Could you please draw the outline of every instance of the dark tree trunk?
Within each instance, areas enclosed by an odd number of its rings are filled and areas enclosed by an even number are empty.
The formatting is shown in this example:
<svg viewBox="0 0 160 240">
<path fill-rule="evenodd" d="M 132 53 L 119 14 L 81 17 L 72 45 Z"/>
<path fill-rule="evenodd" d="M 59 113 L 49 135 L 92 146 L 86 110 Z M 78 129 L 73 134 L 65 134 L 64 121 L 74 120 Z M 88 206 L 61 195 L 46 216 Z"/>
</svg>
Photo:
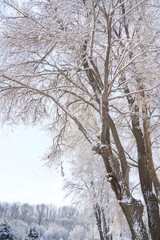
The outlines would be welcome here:
<svg viewBox="0 0 160 240">
<path fill-rule="evenodd" d="M 101 207 L 98 203 L 96 204 L 95 204 L 94 208 L 95 218 L 96 216 L 96 221 L 97 225 L 100 238 L 100 240 L 112 240 L 112 236 L 109 232 L 109 223 L 106 222 L 105 212 L 104 211 L 103 207 Z"/>
<path fill-rule="evenodd" d="M 93 149 L 103 157 L 104 163 L 106 168 L 108 180 L 111 184 L 111 186 L 115 194 L 121 208 L 125 216 L 129 226 L 133 240 L 149 240 L 148 235 L 142 219 L 143 213 L 143 206 L 141 202 L 133 198 L 126 183 L 125 179 L 121 170 L 120 165 L 118 160 L 112 153 L 110 146 L 102 144 L 102 146 L 97 146 L 97 147 Z"/>
<path fill-rule="evenodd" d="M 138 239 L 145 240 L 149 240 L 148 235 L 142 219 L 143 213 L 143 206 L 141 202 L 133 198 L 128 189 L 128 187 L 124 180 L 123 182 L 123 177 L 121 180 L 121 184 L 119 183 L 120 179 L 119 181 L 116 176 L 111 173 L 110 175 L 111 181 L 110 179 L 112 189 L 115 193 L 119 203 L 128 223 L 131 232 L 132 238 L 134 240 L 140 240 Z M 108 170 L 107 171 L 109 172 L 108 166 L 106 166 Z M 106 162 L 106 159 L 103 160 Z M 140 237 L 141 235 L 141 239 Z"/>
<path fill-rule="evenodd" d="M 94 208 L 95 218 L 96 216 L 96 221 L 97 225 L 100 238 L 100 240 L 105 240 L 103 234 L 102 222 L 101 215 L 101 210 L 99 204 L 95 204 Z"/>
<path fill-rule="evenodd" d="M 137 146 L 138 152 L 138 165 L 140 180 L 141 187 L 147 210 L 148 216 L 148 222 L 151 235 L 152 239 L 155 240 L 160 240 L 160 220 L 159 211 L 158 200 L 154 193 L 153 194 L 152 185 L 152 180 L 149 172 L 149 168 L 147 162 L 147 158 L 145 150 L 145 146 L 142 131 L 141 132 L 139 121 L 137 116 L 132 117 L 133 132 L 136 139 Z"/>
<path fill-rule="evenodd" d="M 112 240 L 112 235 L 113 234 L 109 233 L 110 226 L 110 222 L 109 217 L 106 222 L 106 220 L 104 208 L 102 206 L 101 210 L 102 214 L 103 227 L 104 237 L 105 240 Z"/>
</svg>

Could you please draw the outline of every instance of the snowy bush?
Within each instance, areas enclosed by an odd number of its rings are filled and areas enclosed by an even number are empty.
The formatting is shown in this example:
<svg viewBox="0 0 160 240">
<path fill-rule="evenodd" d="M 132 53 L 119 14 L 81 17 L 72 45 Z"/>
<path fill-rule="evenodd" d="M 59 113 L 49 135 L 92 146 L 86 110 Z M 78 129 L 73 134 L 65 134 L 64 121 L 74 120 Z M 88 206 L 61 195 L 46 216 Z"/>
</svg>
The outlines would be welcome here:
<svg viewBox="0 0 160 240">
<path fill-rule="evenodd" d="M 29 228 L 28 224 L 21 220 L 16 219 L 12 219 L 8 221 L 12 229 L 13 228 L 15 230 L 18 235 L 18 239 L 23 240 L 25 235 L 26 235 L 26 233 Z"/>
<path fill-rule="evenodd" d="M 75 228 L 71 231 L 69 235 L 70 235 L 70 240 L 76 240 L 74 239 L 79 240 L 84 240 L 85 238 L 85 232 L 83 227 L 79 226 L 75 226 Z"/>
<path fill-rule="evenodd" d="M 67 230 L 63 227 L 60 226 L 56 224 L 50 224 L 49 228 L 45 231 L 44 236 L 44 240 L 58 240 L 62 239 L 64 240 L 68 240 L 68 235 Z"/>
</svg>

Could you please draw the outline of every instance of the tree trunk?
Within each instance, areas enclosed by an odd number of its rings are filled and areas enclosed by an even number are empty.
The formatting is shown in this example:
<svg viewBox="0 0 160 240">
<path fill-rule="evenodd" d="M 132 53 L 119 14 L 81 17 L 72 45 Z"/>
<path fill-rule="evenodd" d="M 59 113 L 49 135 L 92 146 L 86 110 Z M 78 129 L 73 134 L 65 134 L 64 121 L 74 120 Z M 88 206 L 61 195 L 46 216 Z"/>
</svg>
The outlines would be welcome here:
<svg viewBox="0 0 160 240">
<path fill-rule="evenodd" d="M 121 171 L 119 163 L 117 158 L 114 156 L 112 154 L 111 148 L 107 145 L 102 144 L 104 145 L 100 146 L 97 146 L 97 149 L 92 149 L 94 150 L 102 156 L 106 168 L 108 180 L 111 184 L 111 186 L 115 194 L 121 208 L 125 216 L 129 226 L 132 235 L 132 239 L 135 240 L 149 240 L 148 235 L 142 219 L 143 213 L 143 206 L 141 202 L 133 198 L 129 190 L 125 180 Z"/>
<path fill-rule="evenodd" d="M 147 162 L 149 170 L 150 175 L 152 179 L 154 187 L 158 200 L 159 203 L 160 201 L 160 183 L 155 170 L 154 165 L 152 154 L 151 141 L 151 139 L 149 129 L 149 121 L 147 112 L 147 108 L 145 107 L 143 111 L 143 123 L 144 137 L 145 149 L 147 158 Z"/>
<path fill-rule="evenodd" d="M 139 107 L 135 104 L 134 103 L 134 99 L 132 96 L 128 96 L 127 98 L 131 111 L 131 118 L 133 130 L 133 134 L 135 138 L 137 146 L 138 156 L 138 167 L 140 180 L 141 188 L 144 199 L 146 205 L 148 217 L 148 223 L 150 232 L 152 239 L 153 240 L 160 240 L 160 219 L 159 212 L 158 199 L 153 192 L 152 187 L 152 181 L 147 160 L 147 156 L 143 134 L 141 130 L 139 119 Z M 126 86 L 125 90 L 125 93 L 130 93 L 130 89 Z"/>
<path fill-rule="evenodd" d="M 150 176 L 149 170 L 147 162 L 147 158 L 145 150 L 145 146 L 143 137 L 139 124 L 138 117 L 134 116 L 132 123 L 133 127 L 133 132 L 136 139 L 137 146 L 138 152 L 138 165 L 140 180 L 142 192 L 145 202 L 147 208 L 148 218 L 148 222 L 151 235 L 152 239 L 155 240 L 160 240 L 160 220 L 159 211 L 158 200 L 152 190 L 152 180 Z"/>
<path fill-rule="evenodd" d="M 115 193 L 118 200 L 120 206 L 125 216 L 127 221 L 132 235 L 132 239 L 135 240 L 140 240 L 138 239 L 145 240 L 149 240 L 148 235 L 142 219 L 143 213 L 143 206 L 141 202 L 134 199 L 129 192 L 128 187 L 124 182 L 120 185 L 115 176 L 110 175 L 111 177 L 111 181 L 110 179 L 112 189 L 113 189 Z M 106 159 L 103 160 L 106 162 Z M 106 166 L 107 168 L 109 167 L 107 166 Z"/>
<path fill-rule="evenodd" d="M 99 204 L 95 204 L 94 208 L 95 218 L 96 216 L 96 221 L 97 225 L 100 238 L 100 240 L 105 240 L 103 234 L 102 223 L 101 214 L 101 210 Z"/>
<path fill-rule="evenodd" d="M 110 226 L 110 222 L 108 217 L 107 221 L 106 223 L 105 211 L 104 213 L 104 209 L 102 206 L 101 210 L 102 214 L 103 225 L 104 239 L 107 240 L 112 240 L 112 233 L 109 233 Z"/>
</svg>

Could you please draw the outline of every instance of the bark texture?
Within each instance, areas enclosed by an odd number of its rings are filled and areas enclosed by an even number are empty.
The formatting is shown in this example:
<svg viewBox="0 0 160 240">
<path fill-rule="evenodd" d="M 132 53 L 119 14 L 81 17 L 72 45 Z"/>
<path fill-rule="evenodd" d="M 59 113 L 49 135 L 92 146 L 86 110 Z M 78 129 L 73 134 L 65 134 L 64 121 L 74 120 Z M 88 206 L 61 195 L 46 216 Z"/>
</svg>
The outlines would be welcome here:
<svg viewBox="0 0 160 240">
<path fill-rule="evenodd" d="M 148 218 L 148 223 L 151 236 L 153 240 L 159 240 L 160 238 L 160 221 L 159 210 L 158 199 L 153 192 L 152 185 L 152 179 L 150 173 L 150 168 L 148 164 L 147 156 L 149 153 L 149 151 L 147 155 L 147 144 L 145 149 L 145 142 L 143 134 L 141 128 L 139 118 L 139 108 L 134 102 L 134 98 L 131 96 L 127 97 L 130 108 L 132 112 L 131 117 L 133 132 L 136 142 L 137 146 L 138 158 L 138 166 L 140 181 L 142 192 L 146 206 L 147 210 Z M 125 93 L 129 93 L 130 92 L 128 87 L 125 88 Z M 151 161 L 150 164 L 151 166 Z"/>
</svg>

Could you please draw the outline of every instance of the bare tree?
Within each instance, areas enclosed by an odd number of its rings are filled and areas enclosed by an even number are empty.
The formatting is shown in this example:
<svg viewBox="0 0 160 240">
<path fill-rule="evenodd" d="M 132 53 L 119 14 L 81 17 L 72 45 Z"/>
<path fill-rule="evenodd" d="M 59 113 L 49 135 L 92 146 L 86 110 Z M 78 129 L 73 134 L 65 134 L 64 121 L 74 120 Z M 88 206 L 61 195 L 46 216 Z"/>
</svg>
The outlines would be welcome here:
<svg viewBox="0 0 160 240">
<path fill-rule="evenodd" d="M 159 198 L 159 180 L 155 169 L 157 150 L 156 145 L 159 135 L 157 134 L 159 115 L 158 100 L 159 80 L 159 31 L 158 27 L 159 15 L 159 6 L 156 0 L 116 0 L 60 1 L 52 0 L 14 1 L 2 0 L 0 33 L 1 43 L 0 49 L 1 53 L 0 105 L 2 122 L 33 124 L 41 122 L 46 118 L 54 137 L 52 150 L 48 155 L 49 164 L 55 158 L 68 149 L 72 148 L 74 137 L 78 130 L 81 134 L 81 139 L 76 143 L 81 149 L 81 141 L 85 144 L 103 159 L 108 179 L 130 228 L 133 239 L 139 239 L 148 240 L 151 233 L 151 239 L 158 240 L 160 235 Z M 148 215 L 149 234 L 142 219 L 144 206 L 142 202 L 132 195 L 129 184 L 131 177 L 129 173 L 130 167 L 138 168 L 141 189 Z"/>
<path fill-rule="evenodd" d="M 45 219 L 45 217 L 47 213 L 47 206 L 44 204 L 39 204 L 36 206 L 37 214 L 36 212 L 37 217 L 38 225 L 42 225 Z"/>
<path fill-rule="evenodd" d="M 33 222 L 33 218 L 32 216 L 34 215 L 34 211 L 33 206 L 32 206 L 27 203 L 23 203 L 25 204 L 21 204 L 20 209 L 20 219 L 23 221 L 29 223 L 27 224 L 31 224 L 32 220 Z"/>
</svg>

